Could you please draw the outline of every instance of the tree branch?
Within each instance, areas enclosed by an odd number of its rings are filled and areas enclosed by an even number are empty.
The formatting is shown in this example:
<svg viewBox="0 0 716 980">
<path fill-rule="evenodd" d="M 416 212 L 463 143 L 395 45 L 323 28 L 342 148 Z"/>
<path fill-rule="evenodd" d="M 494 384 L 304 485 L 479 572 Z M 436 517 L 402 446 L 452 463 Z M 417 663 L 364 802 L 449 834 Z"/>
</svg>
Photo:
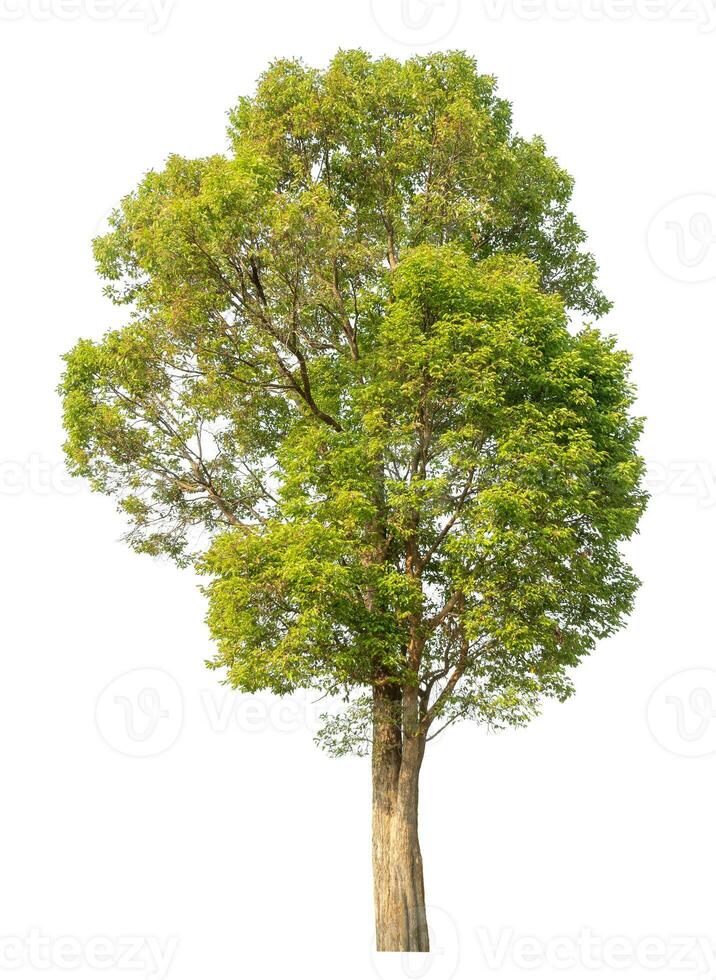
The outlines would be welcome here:
<svg viewBox="0 0 716 980">
<path fill-rule="evenodd" d="M 469 644 L 467 637 L 463 634 L 461 642 L 459 659 L 443 690 L 431 707 L 425 712 L 421 724 L 422 730 L 426 734 L 433 721 L 449 698 L 468 666 Z"/>
<path fill-rule="evenodd" d="M 420 560 L 420 566 L 421 570 L 425 568 L 429 562 L 439 549 L 458 519 L 462 510 L 469 493 L 472 488 L 476 468 L 474 466 L 469 470 L 468 479 L 458 499 L 456 507 L 453 513 L 437 536 L 433 544 Z"/>
</svg>

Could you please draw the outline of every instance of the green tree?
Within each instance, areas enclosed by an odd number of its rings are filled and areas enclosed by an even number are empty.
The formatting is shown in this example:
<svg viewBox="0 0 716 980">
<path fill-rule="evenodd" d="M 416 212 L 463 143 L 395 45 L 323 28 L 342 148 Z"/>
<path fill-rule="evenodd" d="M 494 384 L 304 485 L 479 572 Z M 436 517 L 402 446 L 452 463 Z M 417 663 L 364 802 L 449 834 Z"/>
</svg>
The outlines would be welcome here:
<svg viewBox="0 0 716 980">
<path fill-rule="evenodd" d="M 327 720 L 321 737 L 331 752 L 372 752 L 374 877 L 377 944 L 380 950 L 427 950 L 428 938 L 418 826 L 418 777 L 427 741 L 458 718 L 501 726 L 527 723 L 544 698 L 571 694 L 570 668 L 624 622 L 638 582 L 619 554 L 619 542 L 633 534 L 645 503 L 627 356 L 593 327 L 571 328 L 567 311 L 599 316 L 609 305 L 595 286 L 595 264 L 568 204 L 573 183 L 536 138 L 527 142 L 512 132 L 510 108 L 468 55 L 452 52 L 398 61 L 342 50 L 324 72 L 287 59 L 274 63 L 230 115 L 230 153 L 194 160 L 171 156 L 161 172 L 149 172 L 113 215 L 110 232 L 94 242 L 98 269 L 114 302 L 128 306 L 128 323 L 97 342 L 82 339 L 67 356 L 62 384 L 69 463 L 98 490 L 116 496 L 129 522 L 128 540 L 137 550 L 193 564 L 208 577 L 209 626 L 219 651 L 211 665 L 243 691 L 315 689 L 345 698 L 345 711 Z"/>
</svg>

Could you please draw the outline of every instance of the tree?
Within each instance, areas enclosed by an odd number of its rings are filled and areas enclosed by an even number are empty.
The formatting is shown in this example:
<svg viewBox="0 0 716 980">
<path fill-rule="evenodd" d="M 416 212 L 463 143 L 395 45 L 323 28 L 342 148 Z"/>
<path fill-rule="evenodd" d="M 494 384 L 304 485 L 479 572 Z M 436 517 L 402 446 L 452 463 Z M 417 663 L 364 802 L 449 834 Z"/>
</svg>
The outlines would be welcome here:
<svg viewBox="0 0 716 980">
<path fill-rule="evenodd" d="M 128 324 L 97 342 L 82 339 L 68 355 L 62 383 L 69 464 L 98 490 L 116 496 L 129 522 L 128 540 L 137 550 L 194 565 L 207 576 L 208 622 L 219 651 L 210 665 L 243 691 L 315 689 L 345 698 L 345 711 L 327 720 L 321 737 L 331 752 L 372 752 L 375 907 L 378 950 L 429 949 L 418 825 L 418 779 L 426 743 L 450 723 L 466 718 L 496 726 L 525 724 L 545 698 L 565 699 L 572 691 L 571 668 L 624 622 L 638 582 L 620 555 L 619 543 L 634 533 L 645 502 L 627 355 L 591 326 L 571 327 L 571 313 L 599 316 L 610 307 L 595 285 L 595 264 L 568 204 L 573 183 L 536 138 L 527 142 L 512 133 L 510 108 L 468 55 L 452 52 L 398 61 L 342 50 L 324 72 L 289 60 L 276 61 L 230 115 L 230 153 L 194 160 L 171 156 L 162 172 L 150 172 L 112 215 L 110 232 L 94 242 L 98 268 L 115 303 L 128 305 Z"/>
</svg>

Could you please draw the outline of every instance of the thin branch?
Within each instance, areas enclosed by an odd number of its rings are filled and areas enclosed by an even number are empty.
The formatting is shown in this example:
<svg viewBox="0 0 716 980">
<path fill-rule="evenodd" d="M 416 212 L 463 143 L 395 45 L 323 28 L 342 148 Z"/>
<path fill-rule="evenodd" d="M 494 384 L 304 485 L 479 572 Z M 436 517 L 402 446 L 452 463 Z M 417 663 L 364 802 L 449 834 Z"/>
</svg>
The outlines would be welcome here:
<svg viewBox="0 0 716 980">
<path fill-rule="evenodd" d="M 461 592 L 457 591 L 447 600 L 440 611 L 426 622 L 426 626 L 430 632 L 434 632 L 447 618 L 455 609 L 459 604 L 463 597 Z"/>
<path fill-rule="evenodd" d="M 469 663 L 469 641 L 463 633 L 460 649 L 460 653 L 458 661 L 443 690 L 431 707 L 424 715 L 421 724 L 424 733 L 426 733 L 433 721 L 449 698 L 453 692 L 458 682 L 465 672 Z"/>
<path fill-rule="evenodd" d="M 458 499 L 456 507 L 453 513 L 439 533 L 433 544 L 421 559 L 420 564 L 421 569 L 425 568 L 429 562 L 439 549 L 460 516 L 463 507 L 472 487 L 475 473 L 475 466 L 469 470 L 468 479 Z"/>
</svg>

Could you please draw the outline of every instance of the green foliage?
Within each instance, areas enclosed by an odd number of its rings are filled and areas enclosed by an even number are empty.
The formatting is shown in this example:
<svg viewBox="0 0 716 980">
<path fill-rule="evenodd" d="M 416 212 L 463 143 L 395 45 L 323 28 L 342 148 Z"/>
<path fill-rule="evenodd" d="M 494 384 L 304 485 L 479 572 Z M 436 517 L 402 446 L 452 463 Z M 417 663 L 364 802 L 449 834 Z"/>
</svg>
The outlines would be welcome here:
<svg viewBox="0 0 716 980">
<path fill-rule="evenodd" d="M 584 236 L 568 209 L 571 181 L 536 139 L 527 143 L 511 133 L 509 107 L 464 53 L 437 54 L 401 62 L 341 51 L 324 73 L 284 60 L 269 67 L 253 98 L 242 99 L 230 118 L 231 154 L 192 161 L 172 156 L 160 173 L 150 172 L 114 215 L 110 233 L 94 242 L 97 265 L 113 301 L 129 306 L 129 324 L 98 342 L 80 341 L 69 355 L 62 385 L 69 466 L 99 490 L 116 496 L 131 525 L 129 540 L 139 550 L 193 563 L 208 576 L 209 626 L 219 649 L 213 663 L 236 688 L 286 693 L 305 686 L 344 695 L 350 704 L 344 720 L 328 720 L 323 742 L 338 753 L 363 745 L 371 689 L 383 684 L 416 694 L 422 728 L 470 716 L 496 725 L 525 723 L 545 696 L 566 697 L 571 691 L 569 668 L 623 622 L 638 584 L 619 554 L 619 543 L 633 534 L 644 505 L 627 355 L 591 326 L 571 333 L 566 308 L 599 314 L 609 307 L 594 285 L 595 262 L 581 248 Z"/>
</svg>

